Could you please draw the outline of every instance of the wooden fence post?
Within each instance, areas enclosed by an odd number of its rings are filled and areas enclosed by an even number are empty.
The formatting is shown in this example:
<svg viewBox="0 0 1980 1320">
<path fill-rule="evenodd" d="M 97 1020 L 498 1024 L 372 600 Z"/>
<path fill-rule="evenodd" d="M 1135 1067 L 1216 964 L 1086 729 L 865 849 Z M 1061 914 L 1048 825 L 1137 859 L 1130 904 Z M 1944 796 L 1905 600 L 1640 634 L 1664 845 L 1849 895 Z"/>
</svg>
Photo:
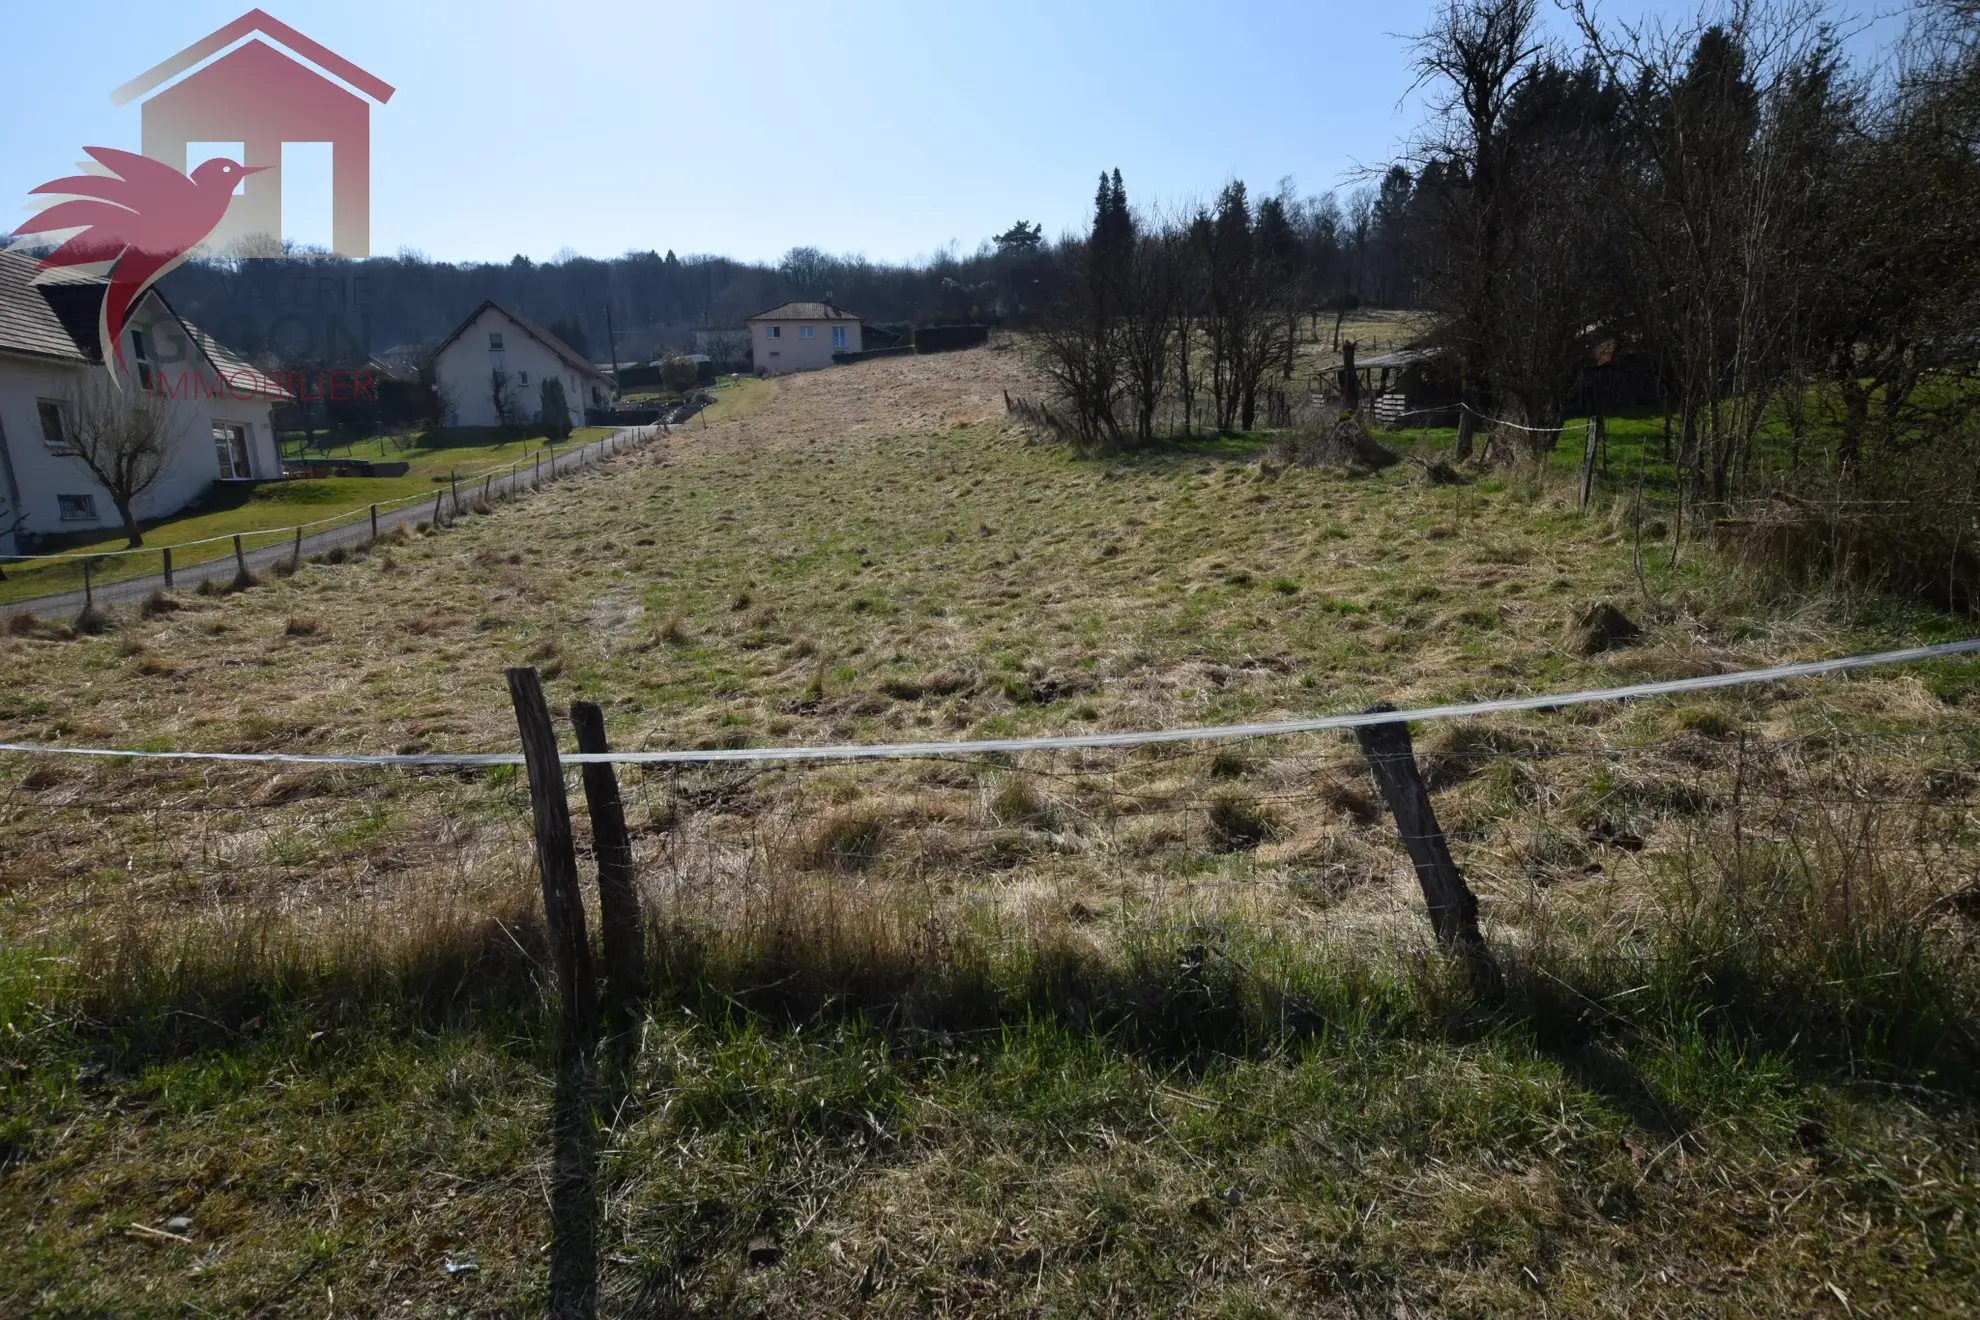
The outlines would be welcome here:
<svg viewBox="0 0 1980 1320">
<path fill-rule="evenodd" d="M 595 1034 L 597 1009 L 595 980 L 577 871 L 569 807 L 555 735 L 536 669 L 516 666 L 505 670 L 526 764 L 547 925 L 556 970 L 563 1021 L 569 1040 L 589 1042 Z"/>
<path fill-rule="evenodd" d="M 450 488 L 452 497 L 453 517 L 456 521 L 460 515 L 461 509 L 458 491 L 458 473 L 450 473 Z"/>
<path fill-rule="evenodd" d="M 173 589 L 174 585 L 172 558 L 172 551 L 170 547 L 164 547 L 161 552 L 162 556 L 162 574 L 164 585 L 167 590 Z"/>
<path fill-rule="evenodd" d="M 82 562 L 83 586 L 85 598 L 82 615 L 87 616 L 93 611 L 92 560 L 85 558 Z"/>
<path fill-rule="evenodd" d="M 375 544 L 378 538 L 378 527 L 377 504 L 372 503 L 369 510 L 371 542 Z"/>
<path fill-rule="evenodd" d="M 1598 449 L 1603 437 L 1603 422 L 1599 416 L 1591 416 L 1586 422 L 1586 433 L 1580 473 L 1579 496 L 1578 507 L 1585 512 L 1592 501 Z"/>
<path fill-rule="evenodd" d="M 1478 926 L 1477 903 L 1453 860 L 1413 756 L 1413 749 L 1406 723 L 1399 721 L 1356 727 L 1357 739 L 1395 821 L 1416 872 L 1438 941 L 1461 961 L 1475 993 L 1496 998 L 1502 981 Z M 1366 713 L 1383 713 L 1395 710 L 1389 703 L 1378 703 Z"/>
<path fill-rule="evenodd" d="M 436 490 L 434 507 L 431 519 L 432 528 L 436 532 L 441 529 L 441 513 L 444 491 Z"/>
<path fill-rule="evenodd" d="M 647 990 L 643 925 L 632 848 L 616 773 L 610 762 L 584 763 L 580 769 L 591 821 L 597 866 L 602 939 L 609 995 L 620 1011 L 622 1026 L 631 1024 L 633 1007 L 645 998 Z M 604 754 L 609 750 L 601 708 L 593 702 L 573 702 L 570 711 L 580 753 Z"/>
<path fill-rule="evenodd" d="M 291 565 L 292 571 L 299 570 L 302 550 L 303 534 L 302 526 L 298 525 L 295 529 Z"/>
<path fill-rule="evenodd" d="M 237 581 L 244 582 L 249 575 L 245 560 L 241 534 L 235 534 L 232 539 L 232 544 L 237 566 Z"/>
<path fill-rule="evenodd" d="M 484 488 L 482 498 L 484 505 L 489 502 L 492 485 L 492 471 L 484 475 Z"/>
<path fill-rule="evenodd" d="M 535 470 L 533 480 L 533 484 L 536 488 L 540 488 L 541 480 L 541 450 L 539 449 L 535 456 Z"/>
</svg>

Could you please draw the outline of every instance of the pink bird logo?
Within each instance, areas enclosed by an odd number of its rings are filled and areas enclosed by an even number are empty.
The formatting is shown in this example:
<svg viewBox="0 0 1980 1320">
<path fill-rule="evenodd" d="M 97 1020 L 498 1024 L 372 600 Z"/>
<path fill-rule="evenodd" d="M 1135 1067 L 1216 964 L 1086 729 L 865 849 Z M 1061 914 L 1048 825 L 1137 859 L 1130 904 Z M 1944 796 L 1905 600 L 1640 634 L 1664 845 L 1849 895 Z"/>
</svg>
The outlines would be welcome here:
<svg viewBox="0 0 1980 1320">
<path fill-rule="evenodd" d="M 112 262 L 100 314 L 100 333 L 120 369 L 125 368 L 121 335 L 129 313 L 144 293 L 184 260 L 220 224 L 238 182 L 267 167 L 247 167 L 230 159 L 207 159 L 189 175 L 142 155 L 110 148 L 86 147 L 85 151 L 113 175 L 82 174 L 49 181 L 31 192 L 70 198 L 53 203 L 15 231 L 12 238 L 84 228 L 39 262 L 42 270 Z"/>
</svg>

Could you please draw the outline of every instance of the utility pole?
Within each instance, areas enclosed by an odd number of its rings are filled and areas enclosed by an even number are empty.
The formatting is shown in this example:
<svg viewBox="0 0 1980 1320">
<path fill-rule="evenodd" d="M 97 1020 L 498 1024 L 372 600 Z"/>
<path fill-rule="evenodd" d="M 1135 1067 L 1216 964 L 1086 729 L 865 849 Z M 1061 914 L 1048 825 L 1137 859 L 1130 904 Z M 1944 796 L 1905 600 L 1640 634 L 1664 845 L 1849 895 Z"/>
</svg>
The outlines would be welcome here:
<svg viewBox="0 0 1980 1320">
<path fill-rule="evenodd" d="M 614 398 L 620 397 L 621 393 L 617 375 L 616 342 L 615 335 L 613 330 L 609 302 L 603 305 L 608 338 L 608 350 L 611 361 L 611 372 L 614 388 Z"/>
</svg>

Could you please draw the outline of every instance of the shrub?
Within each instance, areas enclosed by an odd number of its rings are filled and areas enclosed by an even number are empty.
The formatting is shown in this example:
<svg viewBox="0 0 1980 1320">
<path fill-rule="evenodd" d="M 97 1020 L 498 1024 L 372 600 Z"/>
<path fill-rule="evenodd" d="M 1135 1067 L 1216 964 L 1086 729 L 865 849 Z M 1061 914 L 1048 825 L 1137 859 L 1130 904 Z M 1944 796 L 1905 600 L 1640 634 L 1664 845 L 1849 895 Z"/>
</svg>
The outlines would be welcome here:
<svg viewBox="0 0 1980 1320">
<path fill-rule="evenodd" d="M 660 382 L 664 389 L 674 393 L 683 393 L 692 388 L 698 380 L 699 365 L 687 356 L 671 355 L 663 359 L 659 370 Z"/>
</svg>

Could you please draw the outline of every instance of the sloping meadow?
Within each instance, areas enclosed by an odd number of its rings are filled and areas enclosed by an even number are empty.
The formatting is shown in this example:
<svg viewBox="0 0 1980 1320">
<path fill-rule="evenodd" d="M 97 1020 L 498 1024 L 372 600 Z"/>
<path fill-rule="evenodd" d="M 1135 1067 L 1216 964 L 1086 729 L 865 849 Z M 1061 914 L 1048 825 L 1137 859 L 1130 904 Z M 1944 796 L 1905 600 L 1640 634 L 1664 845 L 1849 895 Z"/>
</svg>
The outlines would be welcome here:
<svg viewBox="0 0 1980 1320">
<path fill-rule="evenodd" d="M 1436 955 L 1411 870 L 1351 740 L 1334 735 L 973 758 L 622 769 L 657 986 L 650 1016 L 617 1043 L 598 1228 L 606 1305 L 624 1314 L 986 1311 L 1515 1312 L 1951 1310 L 1974 1293 L 1974 667 L 1945 663 L 1824 682 L 1418 727 L 1417 758 L 1508 980 L 1502 1003 L 1469 1000 Z M 225 598 L 187 597 L 89 636 L 9 636 L 0 740 L 111 747 L 370 752 L 514 750 L 503 666 L 536 665 L 553 701 L 596 700 L 620 749 L 890 742 L 1214 724 L 1669 678 L 1957 635 L 1954 621 L 1860 600 L 1761 589 L 1711 559 L 1652 546 L 1640 575 L 1622 510 L 1583 514 L 1545 482 L 1489 476 L 1432 486 L 1409 463 L 1365 477 L 1258 462 L 1264 445 L 1226 439 L 1083 463 L 1008 423 L 1002 393 L 1026 385 L 1011 351 L 886 360 L 747 388 L 747 405 L 528 499 Z M 525 1312 L 541 1302 L 551 1090 L 545 956 L 524 789 L 514 770 L 231 766 L 7 757 L 1 802 L 0 1183 L 21 1222 L 0 1272 L 9 1308 L 65 1314 L 305 1309 Z M 1635 627 L 1591 643 L 1576 623 L 1606 602 Z"/>
</svg>

